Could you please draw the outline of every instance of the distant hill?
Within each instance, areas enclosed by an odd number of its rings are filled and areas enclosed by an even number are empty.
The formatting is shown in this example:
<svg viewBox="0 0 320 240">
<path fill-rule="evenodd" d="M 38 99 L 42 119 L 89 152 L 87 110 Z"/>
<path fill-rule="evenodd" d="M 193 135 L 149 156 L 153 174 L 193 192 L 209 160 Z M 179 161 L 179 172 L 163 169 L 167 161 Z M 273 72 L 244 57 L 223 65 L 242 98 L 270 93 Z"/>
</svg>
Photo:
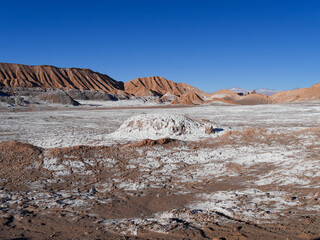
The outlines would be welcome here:
<svg viewBox="0 0 320 240">
<path fill-rule="evenodd" d="M 273 100 L 274 101 L 279 103 L 286 102 L 308 101 L 319 101 L 320 99 L 320 83 L 314 85 L 309 88 L 303 88 L 292 90 L 279 92 L 271 96 Z"/>
<path fill-rule="evenodd" d="M 124 90 L 124 86 L 122 82 L 118 82 L 107 75 L 96 72 L 89 69 L 73 68 L 61 68 L 45 65 L 34 66 L 18 64 L 0 63 L 0 86 L 13 87 L 39 87 L 45 89 L 51 88 L 52 89 L 69 89 L 92 90 L 102 91 L 113 94 L 116 94 Z"/>
</svg>

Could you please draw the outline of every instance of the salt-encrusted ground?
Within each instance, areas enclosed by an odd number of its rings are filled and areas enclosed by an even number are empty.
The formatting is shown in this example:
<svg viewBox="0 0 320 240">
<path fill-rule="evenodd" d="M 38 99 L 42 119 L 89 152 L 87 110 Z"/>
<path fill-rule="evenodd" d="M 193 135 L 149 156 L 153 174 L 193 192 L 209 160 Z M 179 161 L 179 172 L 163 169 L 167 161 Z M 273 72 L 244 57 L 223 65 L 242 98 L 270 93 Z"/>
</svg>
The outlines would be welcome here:
<svg viewBox="0 0 320 240">
<path fill-rule="evenodd" d="M 248 106 L 200 106 L 185 108 L 100 109 L 68 109 L 41 111 L 2 111 L 0 117 L 0 141 L 16 140 L 36 146 L 5 142 L 1 143 L 0 210 L 3 226 L 0 230 L 4 237 L 28 237 L 39 238 L 54 236 L 62 239 L 66 237 L 113 238 L 124 236 L 155 237 L 173 239 L 190 238 L 194 239 L 220 237 L 231 239 L 259 238 L 294 239 L 315 239 L 320 237 L 319 223 L 320 203 L 320 102 L 308 102 L 292 104 Z M 73 235 L 58 224 L 57 217 L 61 221 L 67 221 L 70 226 L 82 225 L 77 234 Z M 172 141 L 134 143 L 147 137 L 149 131 L 151 138 L 172 137 L 180 140 Z M 174 124 L 181 128 L 174 128 L 174 132 L 159 129 L 159 135 L 154 129 Z M 205 127 L 209 124 L 220 131 L 205 133 Z M 89 147 L 72 147 L 84 144 Z M 36 230 L 37 223 L 42 230 Z"/>
</svg>

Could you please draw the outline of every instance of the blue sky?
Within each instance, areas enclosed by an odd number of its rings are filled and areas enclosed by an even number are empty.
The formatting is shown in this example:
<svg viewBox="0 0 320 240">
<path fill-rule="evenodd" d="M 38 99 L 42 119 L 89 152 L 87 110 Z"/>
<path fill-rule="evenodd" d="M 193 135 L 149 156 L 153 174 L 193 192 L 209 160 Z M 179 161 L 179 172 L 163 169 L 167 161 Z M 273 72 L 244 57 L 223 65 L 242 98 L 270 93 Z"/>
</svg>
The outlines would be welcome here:
<svg viewBox="0 0 320 240">
<path fill-rule="evenodd" d="M 47 64 L 62 67 L 72 67 L 89 68 L 108 75 L 119 81 L 127 81 L 138 77 L 159 75 L 177 82 L 184 82 L 208 92 L 213 92 L 223 88 L 238 87 L 253 89 L 263 87 L 284 90 L 300 87 L 307 87 L 320 82 L 320 1 L 270 0 L 160 0 L 66 1 L 14 1 L 0 1 L 0 62 L 5 62 L 35 65 Z"/>
</svg>

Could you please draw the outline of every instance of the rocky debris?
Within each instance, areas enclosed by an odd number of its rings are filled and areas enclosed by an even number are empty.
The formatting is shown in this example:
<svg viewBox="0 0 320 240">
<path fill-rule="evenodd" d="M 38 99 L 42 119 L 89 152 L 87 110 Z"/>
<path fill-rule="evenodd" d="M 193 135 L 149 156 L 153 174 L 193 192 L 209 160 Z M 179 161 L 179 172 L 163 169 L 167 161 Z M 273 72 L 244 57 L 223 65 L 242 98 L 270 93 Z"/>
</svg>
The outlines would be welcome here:
<svg viewBox="0 0 320 240">
<path fill-rule="evenodd" d="M 215 133 L 215 128 L 214 130 L 213 126 L 206 126 L 205 128 L 205 132 L 206 134 L 210 134 Z"/>
<path fill-rule="evenodd" d="M 96 91 L 92 90 L 93 91 L 86 90 L 68 89 L 67 91 L 66 89 L 66 93 L 74 99 L 77 100 L 89 100 L 108 101 L 114 101 L 118 99 L 114 96 L 116 95 L 109 94 L 105 92 L 100 91 Z"/>
<path fill-rule="evenodd" d="M 76 89 L 70 89 L 66 90 L 66 93 L 71 97 L 76 100 L 89 100 L 88 96 L 84 93 L 86 92 Z"/>
<path fill-rule="evenodd" d="M 149 139 L 144 139 L 138 142 L 125 145 L 124 147 L 127 148 L 144 147 L 148 147 L 158 145 L 162 146 L 163 145 L 174 142 L 178 141 L 176 139 L 166 138 L 162 138 L 160 139 L 155 140 Z"/>
<path fill-rule="evenodd" d="M 30 90 L 31 92 L 38 91 L 38 89 L 26 89 L 22 88 L 14 89 L 7 87 L 3 87 L 1 88 L 0 89 L 0 102 L 5 103 L 11 106 L 17 105 L 20 106 L 25 106 L 29 104 L 30 104 L 30 102 L 27 96 L 30 96 L 30 94 L 25 94 Z"/>
</svg>

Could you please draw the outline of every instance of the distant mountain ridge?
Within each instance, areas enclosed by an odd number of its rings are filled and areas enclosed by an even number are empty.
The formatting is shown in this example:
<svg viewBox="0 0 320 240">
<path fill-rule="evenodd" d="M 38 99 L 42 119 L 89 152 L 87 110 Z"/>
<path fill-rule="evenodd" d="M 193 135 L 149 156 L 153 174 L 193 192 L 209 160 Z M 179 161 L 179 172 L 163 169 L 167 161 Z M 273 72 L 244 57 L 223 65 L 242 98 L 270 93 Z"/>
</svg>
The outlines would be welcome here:
<svg viewBox="0 0 320 240">
<path fill-rule="evenodd" d="M 124 83 L 113 79 L 107 75 L 96 72 L 89 69 L 73 68 L 60 68 L 46 65 L 34 66 L 18 64 L 0 63 L 0 94 L 0 98 L 7 98 L 10 94 L 14 94 L 23 96 L 23 94 L 34 95 L 41 94 L 48 89 L 61 89 L 65 91 L 66 95 L 75 99 L 110 100 L 129 99 L 132 97 L 144 98 L 145 101 L 151 100 L 155 100 L 160 103 L 183 104 L 200 104 L 218 102 L 229 104 L 239 104 L 243 105 L 258 104 L 264 104 L 288 102 L 303 101 L 316 101 L 320 100 L 320 83 L 316 84 L 309 88 L 304 88 L 281 92 L 277 90 L 269 89 L 256 89 L 255 91 L 239 88 L 232 88 L 225 90 L 220 90 L 213 94 L 206 93 L 194 87 L 184 83 L 177 83 L 159 76 L 137 78 Z M 57 97 L 62 96 L 62 93 L 55 93 Z M 239 96 L 240 91 L 244 96 Z M 36 91 L 37 87 L 41 90 Z M 49 98 L 52 98 L 52 93 Z"/>
<path fill-rule="evenodd" d="M 250 93 L 254 91 L 257 93 L 265 95 L 270 96 L 276 93 L 280 92 L 280 90 L 270 89 L 265 88 L 261 88 L 253 90 L 246 89 L 234 87 L 232 88 L 230 88 L 226 90 L 230 90 L 236 93 L 240 93 L 247 94 L 248 92 Z"/>
</svg>

